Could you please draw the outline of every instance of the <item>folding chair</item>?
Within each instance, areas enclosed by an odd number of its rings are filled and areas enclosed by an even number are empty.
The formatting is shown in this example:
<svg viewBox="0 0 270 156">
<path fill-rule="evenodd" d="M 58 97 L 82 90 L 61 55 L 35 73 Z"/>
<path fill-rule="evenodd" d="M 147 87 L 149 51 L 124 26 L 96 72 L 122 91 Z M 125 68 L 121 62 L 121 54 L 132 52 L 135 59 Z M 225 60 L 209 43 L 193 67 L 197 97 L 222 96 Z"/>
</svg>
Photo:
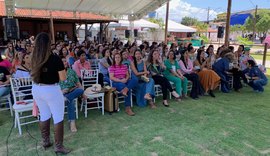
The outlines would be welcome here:
<svg viewBox="0 0 270 156">
<path fill-rule="evenodd" d="M 93 93 L 95 94 L 91 94 L 85 95 L 89 98 L 83 102 L 81 106 L 81 112 L 84 106 L 85 109 L 85 117 L 87 117 L 87 110 L 96 109 L 102 109 L 102 115 L 104 115 L 104 93 Z M 89 87 L 90 87 L 94 84 L 98 84 L 98 70 L 81 70 L 81 73 L 82 85 L 84 89 L 84 90 Z M 92 104 L 95 103 L 98 105 L 95 107 L 88 108 L 88 104 Z"/>
<path fill-rule="evenodd" d="M 12 108 L 11 97 L 9 93 L 8 95 L 6 95 L 2 97 L 0 97 L 0 111 L 10 110 L 10 113 L 12 117 L 13 115 L 13 109 Z"/>
<path fill-rule="evenodd" d="M 10 78 L 12 93 L 14 101 L 13 109 L 15 113 L 15 127 L 19 126 L 18 127 L 19 132 L 20 136 L 22 133 L 21 126 L 24 125 L 34 123 L 39 121 L 38 119 L 34 118 L 31 111 L 32 111 L 33 104 L 32 91 L 32 82 L 31 78 Z M 25 115 L 23 114 L 27 112 L 30 112 L 30 116 L 29 113 Z M 21 119 L 25 119 L 25 120 L 24 122 L 21 122 Z M 26 119 L 33 119 L 29 121 L 26 121 Z M 18 104 L 20 103 L 25 103 L 23 104 Z"/>
</svg>

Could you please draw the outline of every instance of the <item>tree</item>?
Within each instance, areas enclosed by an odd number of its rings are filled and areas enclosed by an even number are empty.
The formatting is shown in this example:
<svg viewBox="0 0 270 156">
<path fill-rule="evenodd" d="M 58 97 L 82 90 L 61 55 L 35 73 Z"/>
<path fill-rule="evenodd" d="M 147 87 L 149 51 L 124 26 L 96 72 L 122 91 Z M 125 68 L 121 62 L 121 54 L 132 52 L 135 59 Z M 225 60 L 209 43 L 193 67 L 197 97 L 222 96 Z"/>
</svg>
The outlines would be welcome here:
<svg viewBox="0 0 270 156">
<path fill-rule="evenodd" d="M 149 18 L 148 20 L 153 23 L 158 24 L 161 29 L 163 29 L 164 25 L 165 25 L 163 19 L 161 18 L 157 19 L 153 18 Z"/>
<path fill-rule="evenodd" d="M 182 18 L 181 24 L 188 26 L 192 26 L 197 25 L 195 24 L 199 21 L 195 18 L 189 17 L 186 16 Z"/>
<path fill-rule="evenodd" d="M 196 25 L 197 32 L 202 33 L 203 33 L 207 32 L 208 28 L 208 24 L 201 22 L 197 22 Z"/>
<path fill-rule="evenodd" d="M 270 28 L 270 16 L 268 14 L 264 14 L 261 18 L 256 24 L 256 28 L 257 32 L 260 32 L 264 34 L 267 33 Z"/>
</svg>

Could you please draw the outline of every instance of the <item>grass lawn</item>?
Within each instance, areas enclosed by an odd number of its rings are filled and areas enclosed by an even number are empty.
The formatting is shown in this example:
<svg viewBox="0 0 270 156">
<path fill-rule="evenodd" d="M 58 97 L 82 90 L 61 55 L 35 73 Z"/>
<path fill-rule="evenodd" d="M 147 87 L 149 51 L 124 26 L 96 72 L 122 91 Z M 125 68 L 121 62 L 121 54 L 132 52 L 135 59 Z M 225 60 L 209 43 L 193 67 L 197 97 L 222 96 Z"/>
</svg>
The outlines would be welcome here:
<svg viewBox="0 0 270 156">
<path fill-rule="evenodd" d="M 251 56 L 255 59 L 259 60 L 263 60 L 263 54 L 251 54 Z M 266 60 L 269 61 L 270 61 L 270 55 L 268 55 L 270 54 L 266 55 Z"/>
<path fill-rule="evenodd" d="M 135 106 L 134 109 L 136 116 L 132 117 L 127 116 L 123 111 L 112 115 L 106 114 L 103 117 L 100 112 L 96 110 L 89 111 L 88 118 L 84 118 L 82 112 L 77 122 L 78 132 L 74 134 L 70 133 L 67 127 L 67 120 L 65 123 L 65 145 L 73 149 L 71 155 L 116 156 L 168 156 L 191 155 L 270 155 L 270 86 L 267 85 L 263 94 L 254 93 L 250 87 L 244 87 L 240 93 L 233 92 L 226 94 L 216 91 L 216 98 L 205 96 L 198 100 L 186 99 L 180 103 L 170 100 L 171 107 L 167 108 L 162 106 L 160 98 L 157 103 L 158 108 L 154 110 L 148 108 L 139 108 Z M 36 155 L 36 143 L 38 144 L 37 149 L 39 155 L 54 155 L 52 147 L 45 151 L 40 145 L 41 139 L 38 124 L 33 124 L 28 126 L 28 131 L 38 142 L 32 138 L 27 134 L 25 125 L 23 128 L 23 135 L 19 136 L 17 129 L 13 129 L 9 141 L 9 155 L 18 155 L 23 156 Z M 1 131 L 0 136 L 0 155 L 6 155 L 6 140 L 13 122 L 8 111 L 0 113 L 0 127 Z"/>
</svg>

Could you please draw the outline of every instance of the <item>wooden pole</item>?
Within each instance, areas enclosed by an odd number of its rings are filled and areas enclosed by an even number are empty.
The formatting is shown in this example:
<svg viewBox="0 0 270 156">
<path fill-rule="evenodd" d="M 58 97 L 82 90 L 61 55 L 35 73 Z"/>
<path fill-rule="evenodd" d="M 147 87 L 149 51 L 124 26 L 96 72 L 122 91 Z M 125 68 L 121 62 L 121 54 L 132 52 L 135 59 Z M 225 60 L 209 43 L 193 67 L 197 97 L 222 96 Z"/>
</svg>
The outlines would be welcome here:
<svg viewBox="0 0 270 156">
<path fill-rule="evenodd" d="M 254 21 L 253 25 L 253 29 L 252 40 L 253 42 L 255 40 L 256 26 L 257 19 L 256 19 L 258 7 L 257 4 L 255 10 L 254 18 L 253 23 Z"/>
<path fill-rule="evenodd" d="M 54 24 L 51 12 L 50 13 L 50 25 L 51 39 L 53 44 L 55 44 L 55 39 L 54 28 Z"/>
<path fill-rule="evenodd" d="M 88 32 L 88 25 L 86 21 L 85 26 L 85 40 L 87 40 Z"/>
<path fill-rule="evenodd" d="M 262 63 L 264 67 L 266 62 L 266 57 L 268 44 L 266 43 L 265 42 L 264 48 L 263 61 Z"/>
<path fill-rule="evenodd" d="M 166 15 L 165 29 L 165 33 L 164 40 L 165 44 L 167 44 L 167 39 L 168 29 L 168 25 L 169 11 L 169 0 L 167 2 Z"/>
<path fill-rule="evenodd" d="M 230 27 L 230 23 L 231 9 L 232 0 L 228 0 L 227 14 L 226 25 L 225 40 L 225 46 L 229 47 L 227 46 L 229 46 L 229 41 Z"/>
</svg>

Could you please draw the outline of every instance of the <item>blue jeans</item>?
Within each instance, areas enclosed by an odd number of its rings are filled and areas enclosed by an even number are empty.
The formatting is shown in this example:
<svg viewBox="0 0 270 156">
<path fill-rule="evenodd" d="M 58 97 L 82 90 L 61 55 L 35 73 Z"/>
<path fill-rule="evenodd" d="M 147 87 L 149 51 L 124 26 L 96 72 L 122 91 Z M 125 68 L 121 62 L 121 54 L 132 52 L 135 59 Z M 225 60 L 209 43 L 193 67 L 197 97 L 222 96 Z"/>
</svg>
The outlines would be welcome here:
<svg viewBox="0 0 270 156">
<path fill-rule="evenodd" d="M 136 87 L 138 83 L 138 79 L 135 79 L 133 78 L 129 80 L 125 83 L 119 82 L 112 82 L 112 86 L 116 88 L 116 90 L 120 92 L 121 92 L 126 86 L 129 90 L 126 97 L 125 98 L 125 107 L 127 107 L 131 106 L 131 94 L 130 90 Z"/>
<path fill-rule="evenodd" d="M 137 105 L 141 107 L 145 107 L 147 105 L 147 101 L 148 100 L 144 99 L 145 94 L 150 94 L 153 99 L 155 96 L 155 92 L 154 87 L 155 83 L 153 79 L 151 78 L 149 78 L 149 82 L 145 82 L 139 81 L 138 85 L 134 88 L 135 93 L 136 97 L 136 101 Z"/>
<path fill-rule="evenodd" d="M 78 98 L 80 96 L 84 93 L 84 90 L 80 88 L 76 88 L 76 89 L 69 93 L 63 95 L 68 99 L 67 104 L 68 116 L 68 120 L 75 120 L 75 106 L 74 99 Z"/>
<path fill-rule="evenodd" d="M 0 97 L 8 95 L 10 92 L 10 87 L 0 87 Z"/>
<path fill-rule="evenodd" d="M 256 90 L 262 92 L 264 91 L 263 85 L 264 87 L 267 83 L 267 80 L 261 79 L 257 80 L 255 80 L 250 82 L 249 85 L 254 89 L 252 90 Z"/>
</svg>

